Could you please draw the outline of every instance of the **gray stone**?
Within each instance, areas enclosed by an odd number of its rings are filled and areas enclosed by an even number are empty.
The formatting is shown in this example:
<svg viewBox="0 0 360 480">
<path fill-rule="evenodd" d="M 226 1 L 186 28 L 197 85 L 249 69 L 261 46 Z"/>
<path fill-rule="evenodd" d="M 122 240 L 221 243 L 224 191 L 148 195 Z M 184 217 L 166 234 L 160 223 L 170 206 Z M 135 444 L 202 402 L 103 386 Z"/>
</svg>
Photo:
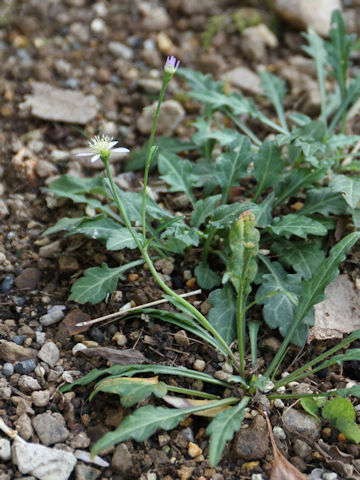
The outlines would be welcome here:
<svg viewBox="0 0 360 480">
<path fill-rule="evenodd" d="M 16 422 L 16 427 L 19 434 L 24 440 L 30 440 L 32 437 L 34 432 L 33 431 L 32 424 L 29 416 L 25 413 L 24 413 L 19 416 L 19 417 Z"/>
<path fill-rule="evenodd" d="M 67 480 L 70 476 L 73 469 L 77 461 L 75 457 L 72 453 L 53 448 L 48 448 L 42 445 L 24 442 L 18 439 L 15 439 L 12 446 L 12 460 L 17 466 L 20 472 L 24 474 L 31 474 L 40 480 Z"/>
<path fill-rule="evenodd" d="M 260 77 L 253 71 L 246 67 L 239 66 L 231 70 L 224 73 L 221 77 L 224 81 L 227 81 L 234 86 L 244 91 L 255 95 L 263 93 L 260 82 Z"/>
<path fill-rule="evenodd" d="M 98 112 L 97 100 L 94 95 L 85 95 L 80 91 L 72 91 L 65 89 L 56 88 L 49 84 L 42 82 L 32 82 L 32 94 L 26 96 L 26 100 L 21 107 L 26 108 L 31 107 L 32 116 L 45 120 L 65 122 L 73 124 L 80 124 L 84 125 L 94 118 Z"/>
<path fill-rule="evenodd" d="M 338 478 L 338 477 L 337 473 L 333 472 L 327 472 L 323 474 L 322 477 L 323 480 L 337 480 Z"/>
<path fill-rule="evenodd" d="M 248 460 L 254 460 L 264 458 L 269 448 L 269 436 L 265 419 L 261 415 L 257 415 L 249 428 L 240 430 L 236 435 L 234 442 L 233 450 L 236 457 Z"/>
<path fill-rule="evenodd" d="M 2 438 L 0 438 L 0 460 L 5 461 L 6 461 L 10 460 L 11 456 L 11 454 L 10 441 L 6 439 Z"/>
<path fill-rule="evenodd" d="M 57 167 L 53 164 L 50 162 L 43 160 L 38 160 L 38 162 L 36 166 L 36 171 L 39 177 L 42 178 L 46 178 L 52 175 L 54 175 L 58 173 Z"/>
<path fill-rule="evenodd" d="M 162 7 L 151 4 L 147 2 L 139 2 L 138 7 L 141 12 L 143 16 L 142 22 L 141 24 L 144 29 L 150 31 L 160 31 L 165 29 L 171 24 L 171 20 L 165 9 Z"/>
<path fill-rule="evenodd" d="M 90 439 L 86 434 L 85 432 L 81 432 L 76 435 L 70 440 L 70 444 L 73 449 L 86 449 L 90 444 Z"/>
<path fill-rule="evenodd" d="M 7 362 L 3 364 L 2 373 L 5 377 L 10 377 L 14 372 L 14 367 L 12 363 Z"/>
<path fill-rule="evenodd" d="M 312 0 L 275 0 L 275 7 L 279 15 L 298 28 L 306 30 L 311 25 L 317 33 L 323 36 L 327 36 L 331 20 L 331 15 L 334 10 L 342 10 L 341 0 L 318 0 L 315 2 Z"/>
<path fill-rule="evenodd" d="M 283 418 L 283 422 L 287 429 L 293 433 L 297 433 L 305 437 L 313 440 L 317 440 L 320 436 L 321 424 L 313 417 L 303 413 L 301 411 L 291 408 L 284 413 Z"/>
<path fill-rule="evenodd" d="M 133 463 L 131 455 L 128 450 L 126 444 L 122 443 L 117 446 L 113 455 L 111 465 L 113 469 L 122 474 L 126 474 L 128 472 L 133 468 Z"/>
<path fill-rule="evenodd" d="M 38 436 L 41 442 L 46 446 L 65 441 L 70 435 L 69 431 L 57 420 L 51 415 L 47 413 L 43 413 L 45 414 L 40 414 L 34 417 L 33 421 L 33 425 Z"/>
<path fill-rule="evenodd" d="M 31 397 L 33 404 L 38 407 L 42 407 L 46 406 L 49 402 L 50 398 L 50 391 L 48 390 L 42 390 L 38 391 L 32 392 Z"/>
<path fill-rule="evenodd" d="M 185 113 L 181 104 L 174 100 L 168 100 L 163 102 L 160 108 L 160 112 L 157 127 L 157 133 L 163 135 L 170 135 L 184 119 Z M 137 121 L 137 128 L 144 134 L 148 134 L 151 132 L 153 123 L 154 116 L 157 106 L 157 101 L 143 111 Z"/>
<path fill-rule="evenodd" d="M 110 41 L 108 45 L 109 50 L 114 56 L 122 58 L 126 60 L 131 60 L 134 54 L 134 53 L 132 49 L 122 43 L 115 41 Z"/>
<path fill-rule="evenodd" d="M 49 365 L 50 367 L 54 367 L 57 361 L 59 360 L 60 356 L 60 352 L 58 348 L 54 342 L 48 342 L 43 345 L 38 354 L 38 357 L 43 361 Z"/>
<path fill-rule="evenodd" d="M 75 479 L 78 480 L 95 480 L 100 476 L 101 472 L 101 471 L 92 467 L 86 466 L 87 465 L 78 464 L 75 469 Z"/>
<path fill-rule="evenodd" d="M 35 338 L 36 342 L 40 345 L 42 345 L 44 344 L 46 339 L 46 335 L 45 332 L 36 331 L 35 334 Z"/>
<path fill-rule="evenodd" d="M 20 362 L 16 364 L 14 368 L 16 373 L 17 373 L 24 375 L 28 375 L 26 374 L 33 372 L 37 365 L 36 361 L 32 359 L 28 359 Z"/>
<path fill-rule="evenodd" d="M 61 250 L 61 242 L 59 239 L 48 244 L 43 246 L 39 249 L 39 253 L 40 257 L 47 258 L 52 258 L 58 254 Z"/>
<path fill-rule="evenodd" d="M 6 401 L 10 400 L 12 391 L 10 386 L 0 386 L 0 400 L 6 400 Z"/>
<path fill-rule="evenodd" d="M 36 379 L 30 376 L 26 375 L 22 375 L 19 379 L 18 384 L 18 388 L 24 393 L 29 393 L 37 390 L 41 390 L 41 386 L 40 385 Z"/>
<path fill-rule="evenodd" d="M 59 322 L 60 321 L 64 318 L 64 314 L 62 310 L 58 309 L 55 309 L 43 315 L 39 318 L 41 325 L 45 326 L 49 326 Z"/>
</svg>

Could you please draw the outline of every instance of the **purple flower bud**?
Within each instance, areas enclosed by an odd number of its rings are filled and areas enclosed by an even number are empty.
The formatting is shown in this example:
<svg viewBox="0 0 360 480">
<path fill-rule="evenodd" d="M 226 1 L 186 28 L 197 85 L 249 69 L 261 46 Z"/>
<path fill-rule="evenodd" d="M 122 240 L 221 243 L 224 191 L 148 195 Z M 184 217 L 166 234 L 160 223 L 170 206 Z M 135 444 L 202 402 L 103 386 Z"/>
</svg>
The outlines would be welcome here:
<svg viewBox="0 0 360 480">
<path fill-rule="evenodd" d="M 169 74 L 174 75 L 180 64 L 180 62 L 177 58 L 173 56 L 168 56 L 164 66 L 164 71 Z"/>
</svg>

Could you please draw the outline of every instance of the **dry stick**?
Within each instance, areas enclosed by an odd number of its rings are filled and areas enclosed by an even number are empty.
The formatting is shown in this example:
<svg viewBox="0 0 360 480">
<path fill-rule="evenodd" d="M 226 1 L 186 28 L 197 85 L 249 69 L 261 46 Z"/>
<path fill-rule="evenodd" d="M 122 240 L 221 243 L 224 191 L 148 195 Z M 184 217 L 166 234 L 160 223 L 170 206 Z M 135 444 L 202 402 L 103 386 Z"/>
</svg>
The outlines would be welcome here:
<svg viewBox="0 0 360 480">
<path fill-rule="evenodd" d="M 80 327 L 92 325 L 106 320 L 111 319 L 125 315 L 132 311 L 150 307 L 168 302 L 170 300 L 164 299 L 151 302 L 141 305 L 127 309 L 123 311 L 120 311 L 88 321 L 78 323 L 74 326 Z M 203 290 L 199 289 L 198 290 L 190 292 L 185 293 L 179 296 L 183 298 L 191 296 L 200 294 Z"/>
</svg>

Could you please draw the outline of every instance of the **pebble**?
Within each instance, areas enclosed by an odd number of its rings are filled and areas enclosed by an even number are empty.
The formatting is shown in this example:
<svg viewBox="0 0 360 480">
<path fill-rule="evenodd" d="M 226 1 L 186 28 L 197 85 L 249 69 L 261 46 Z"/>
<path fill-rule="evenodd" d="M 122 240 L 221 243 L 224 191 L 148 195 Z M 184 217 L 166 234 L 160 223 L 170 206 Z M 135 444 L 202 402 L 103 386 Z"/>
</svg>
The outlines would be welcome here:
<svg viewBox="0 0 360 480">
<path fill-rule="evenodd" d="M 49 402 L 50 398 L 50 391 L 48 390 L 39 390 L 41 391 L 36 391 L 32 392 L 31 397 L 33 404 L 38 407 L 42 407 L 46 406 Z"/>
<path fill-rule="evenodd" d="M 126 60 L 129 60 L 133 58 L 134 53 L 132 49 L 124 44 L 116 41 L 110 41 L 108 45 L 108 48 L 111 53 L 116 57 L 122 58 Z"/>
<path fill-rule="evenodd" d="M 14 368 L 15 372 L 20 374 L 22 375 L 26 375 L 34 371 L 37 365 L 36 361 L 32 359 L 28 359 L 30 360 L 25 360 L 21 362 L 15 364 Z"/>
<path fill-rule="evenodd" d="M 274 402 L 274 406 L 279 409 L 284 409 L 285 405 L 283 401 L 280 399 L 275 399 Z"/>
<path fill-rule="evenodd" d="M 205 361 L 200 359 L 196 359 L 193 366 L 196 371 L 198 371 L 202 372 L 205 368 L 206 363 Z"/>
<path fill-rule="evenodd" d="M 190 345 L 190 341 L 185 330 L 181 330 L 177 332 L 176 333 L 174 336 L 175 341 L 179 346 L 186 347 Z"/>
<path fill-rule="evenodd" d="M 257 474 L 252 474 L 251 479 L 252 480 L 264 480 L 264 478 L 262 474 L 261 474 L 255 473 Z"/>
<path fill-rule="evenodd" d="M 130 472 L 134 465 L 133 464 L 132 457 L 128 450 L 126 444 L 122 443 L 117 446 L 113 455 L 111 465 L 114 470 L 119 473 L 125 475 Z"/>
<path fill-rule="evenodd" d="M 92 467 L 90 467 L 86 465 L 78 464 L 75 469 L 75 480 L 95 480 L 101 475 L 101 471 Z"/>
<path fill-rule="evenodd" d="M 0 288 L 0 292 L 3 293 L 7 293 L 13 287 L 14 281 L 14 277 L 11 275 L 7 275 L 3 280 L 1 283 Z"/>
<path fill-rule="evenodd" d="M 254 72 L 246 67 L 240 66 L 224 73 L 221 77 L 221 79 L 228 82 L 239 89 L 251 94 L 256 95 L 262 94 L 262 90 L 260 82 L 260 77 Z"/>
<path fill-rule="evenodd" d="M 69 437 L 70 433 L 67 428 L 62 425 L 54 416 L 47 413 L 36 415 L 33 419 L 33 425 L 41 443 L 47 446 L 63 442 Z"/>
<path fill-rule="evenodd" d="M 85 432 L 81 432 L 76 435 L 70 440 L 70 446 L 74 449 L 85 449 L 89 446 L 91 441 L 89 437 L 87 436 Z"/>
<path fill-rule="evenodd" d="M 70 274 L 76 272 L 79 268 L 79 264 L 75 257 L 63 255 L 59 258 L 58 262 L 60 271 L 66 274 Z"/>
<path fill-rule="evenodd" d="M 143 16 L 142 23 L 141 21 L 142 28 L 148 31 L 161 31 L 166 29 L 171 24 L 171 20 L 169 16 L 164 8 L 147 2 L 139 2 L 138 7 Z"/>
<path fill-rule="evenodd" d="M 24 109 L 30 107 L 32 115 L 38 118 L 51 121 L 85 125 L 97 115 L 98 109 L 97 98 L 93 95 L 85 95 L 80 91 L 75 91 L 57 88 L 44 82 L 37 82 L 35 81 L 31 83 L 32 90 L 32 94 L 25 96 L 26 100 L 22 105 Z M 72 30 L 76 25 L 75 23 L 70 26 Z"/>
<path fill-rule="evenodd" d="M 38 345 L 42 345 L 44 344 L 46 339 L 46 335 L 45 332 L 36 331 L 35 333 L 35 337 L 36 343 L 40 344 Z"/>
<path fill-rule="evenodd" d="M 12 390 L 10 386 L 0 386 L 0 400 L 4 400 L 6 401 L 10 400 L 11 396 Z"/>
<path fill-rule="evenodd" d="M 37 390 L 41 390 L 41 387 L 38 381 L 34 378 L 30 376 L 26 375 L 21 375 L 18 382 L 18 388 L 24 393 L 30 393 Z"/>
<path fill-rule="evenodd" d="M 327 473 L 323 473 L 322 478 L 324 480 L 337 480 L 338 478 L 338 477 L 337 473 L 333 472 L 325 472 Z"/>
<path fill-rule="evenodd" d="M 48 342 L 43 345 L 38 354 L 38 357 L 43 361 L 49 365 L 50 367 L 54 367 L 57 361 L 59 360 L 60 356 L 60 352 L 58 348 L 54 342 Z"/>
<path fill-rule="evenodd" d="M 37 355 L 37 351 L 33 349 L 24 347 L 13 342 L 9 341 L 0 341 L 0 356 L 4 361 L 9 362 L 17 362 L 29 359 L 36 359 Z"/>
<path fill-rule="evenodd" d="M 304 458 L 311 454 L 312 449 L 307 443 L 300 439 L 296 439 L 294 443 L 294 450 L 296 454 L 297 455 L 301 458 Z"/>
<path fill-rule="evenodd" d="M 273 429 L 273 433 L 275 437 L 276 437 L 280 440 L 285 440 L 286 438 L 286 434 L 284 430 L 280 427 L 279 426 L 275 426 Z"/>
<path fill-rule="evenodd" d="M 197 444 L 190 442 L 189 441 L 188 452 L 189 456 L 190 456 L 193 458 L 197 457 L 197 456 L 202 454 L 202 450 Z"/>
<path fill-rule="evenodd" d="M 321 425 L 315 418 L 301 412 L 293 408 L 291 408 L 284 413 L 283 417 L 283 421 L 285 426 L 290 432 L 297 433 L 305 437 L 313 440 L 317 440 L 319 438 L 320 434 Z"/>
<path fill-rule="evenodd" d="M 0 438 L 0 460 L 5 461 L 6 461 L 10 460 L 11 456 L 11 454 L 10 441 L 6 439 L 2 438 Z"/>
<path fill-rule="evenodd" d="M 269 436 L 267 431 L 266 420 L 261 416 L 257 414 L 249 428 L 240 430 L 235 437 L 233 450 L 236 457 L 248 460 L 262 459 L 268 450 L 269 446 Z"/>
<path fill-rule="evenodd" d="M 24 290 L 36 290 L 40 282 L 41 278 L 41 273 L 36 267 L 30 267 L 25 269 L 21 272 L 19 276 L 17 276 L 15 280 L 15 284 L 19 289 Z"/>
<path fill-rule="evenodd" d="M 10 377 L 14 372 L 14 367 L 12 363 L 7 362 L 3 364 L 2 373 L 5 377 Z"/>
<path fill-rule="evenodd" d="M 33 475 L 40 480 L 67 480 L 76 464 L 76 458 L 72 453 L 62 450 L 54 448 L 48 448 L 45 446 L 33 443 L 25 442 L 15 439 L 12 446 L 12 460 L 21 473 Z"/>
<path fill-rule="evenodd" d="M 27 337 L 27 335 L 17 335 L 13 337 L 12 336 L 11 341 L 17 344 L 18 345 L 23 345 Z"/>
<path fill-rule="evenodd" d="M 16 427 L 19 434 L 24 440 L 30 440 L 33 435 L 33 429 L 32 424 L 30 418 L 27 414 L 28 413 L 22 413 L 18 418 L 16 422 Z"/>
<path fill-rule="evenodd" d="M 51 242 L 46 245 L 42 246 L 39 250 L 39 253 L 40 257 L 45 258 L 54 258 L 61 250 L 61 241 L 59 240 L 54 240 L 56 241 Z"/>
<path fill-rule="evenodd" d="M 279 15 L 292 24 L 300 29 L 306 30 L 309 25 L 311 25 L 317 33 L 323 36 L 327 36 L 331 20 L 331 15 L 334 10 L 342 10 L 341 0 L 319 0 L 314 4 L 313 0 L 275 0 L 275 7 Z"/>
<path fill-rule="evenodd" d="M 185 116 L 185 112 L 181 104 L 174 100 L 165 100 L 160 107 L 160 112 L 157 127 L 157 133 L 160 135 L 170 136 L 183 120 Z M 157 107 L 157 102 L 156 102 L 143 110 L 137 121 L 137 127 L 142 134 L 149 134 L 152 129 L 154 115 Z"/>
<path fill-rule="evenodd" d="M 60 321 L 64 318 L 64 314 L 63 311 L 59 309 L 55 309 L 40 317 L 39 320 L 42 326 L 49 326 L 59 322 Z"/>
<path fill-rule="evenodd" d="M 53 164 L 50 162 L 43 160 L 38 160 L 38 162 L 36 166 L 36 171 L 39 177 L 42 178 L 47 178 L 52 175 L 54 175 L 58 173 L 57 167 Z"/>
<path fill-rule="evenodd" d="M 90 338 L 96 342 L 101 345 L 102 344 L 104 343 L 105 339 L 104 332 L 103 334 L 102 330 L 97 327 L 93 327 L 90 331 L 89 334 Z"/>
</svg>

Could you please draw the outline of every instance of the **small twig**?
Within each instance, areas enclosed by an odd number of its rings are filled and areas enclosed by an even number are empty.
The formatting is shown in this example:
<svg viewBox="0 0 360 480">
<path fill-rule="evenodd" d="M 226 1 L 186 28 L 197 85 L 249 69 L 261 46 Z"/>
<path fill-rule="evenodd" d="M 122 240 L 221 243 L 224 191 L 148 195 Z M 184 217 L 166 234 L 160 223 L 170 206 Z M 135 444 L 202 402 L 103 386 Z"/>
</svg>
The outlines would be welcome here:
<svg viewBox="0 0 360 480">
<path fill-rule="evenodd" d="M 88 326 L 110 319 L 126 315 L 130 312 L 141 309 L 150 307 L 168 302 L 168 299 L 161 299 L 156 301 L 155 301 L 127 309 L 123 311 L 114 312 L 114 313 L 107 315 L 88 321 L 78 323 L 74 326 L 79 327 Z M 203 291 L 199 288 L 198 290 L 190 292 L 185 293 L 179 296 L 183 298 L 190 296 L 197 295 Z"/>
<path fill-rule="evenodd" d="M 0 430 L 2 431 L 8 436 L 12 439 L 16 439 L 15 438 L 21 441 L 26 443 L 24 439 L 23 438 L 19 436 L 17 431 L 12 429 L 6 425 L 2 418 L 0 416 Z"/>
</svg>

